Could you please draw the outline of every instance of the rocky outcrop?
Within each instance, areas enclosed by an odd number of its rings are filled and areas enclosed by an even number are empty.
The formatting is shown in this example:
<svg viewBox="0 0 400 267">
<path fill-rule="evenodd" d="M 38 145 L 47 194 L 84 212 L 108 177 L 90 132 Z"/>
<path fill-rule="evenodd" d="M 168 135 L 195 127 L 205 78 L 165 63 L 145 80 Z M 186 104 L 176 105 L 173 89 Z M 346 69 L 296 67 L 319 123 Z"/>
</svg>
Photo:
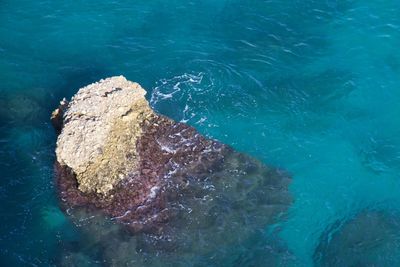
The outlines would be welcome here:
<svg viewBox="0 0 400 267">
<path fill-rule="evenodd" d="M 65 100 L 59 110 L 53 113 L 53 121 L 62 128 L 58 137 L 56 152 L 57 160 L 56 165 L 57 183 L 63 206 L 68 209 L 83 208 L 87 211 L 100 212 L 110 219 L 125 225 L 135 233 L 141 232 L 171 235 L 179 230 L 181 234 L 214 227 L 215 233 L 220 225 L 224 225 L 224 235 L 220 235 L 221 242 L 243 236 L 232 237 L 232 231 L 244 232 L 238 224 L 247 224 L 250 219 L 252 224 L 262 227 L 273 222 L 285 212 L 291 201 L 288 189 L 289 177 L 282 171 L 269 167 L 250 157 L 235 151 L 231 148 L 217 141 L 205 138 L 193 128 L 185 124 L 176 122 L 153 111 L 145 98 L 146 91 L 138 84 L 128 81 L 121 76 L 103 80 L 80 89 L 67 105 Z"/>
</svg>

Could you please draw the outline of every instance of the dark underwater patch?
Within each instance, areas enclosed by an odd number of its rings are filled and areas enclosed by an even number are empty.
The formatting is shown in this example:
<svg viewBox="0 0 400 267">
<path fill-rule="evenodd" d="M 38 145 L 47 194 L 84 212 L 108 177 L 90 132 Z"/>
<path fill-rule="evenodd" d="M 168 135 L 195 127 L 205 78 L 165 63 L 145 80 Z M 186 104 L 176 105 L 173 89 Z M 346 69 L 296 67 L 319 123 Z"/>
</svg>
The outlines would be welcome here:
<svg viewBox="0 0 400 267">
<path fill-rule="evenodd" d="M 393 213 L 385 211 L 373 210 L 364 210 L 353 216 L 336 222 L 329 227 L 320 237 L 319 243 L 314 252 L 314 262 L 317 267 L 369 267 L 378 266 L 382 267 L 397 266 L 400 264 L 400 218 L 398 213 Z"/>
</svg>

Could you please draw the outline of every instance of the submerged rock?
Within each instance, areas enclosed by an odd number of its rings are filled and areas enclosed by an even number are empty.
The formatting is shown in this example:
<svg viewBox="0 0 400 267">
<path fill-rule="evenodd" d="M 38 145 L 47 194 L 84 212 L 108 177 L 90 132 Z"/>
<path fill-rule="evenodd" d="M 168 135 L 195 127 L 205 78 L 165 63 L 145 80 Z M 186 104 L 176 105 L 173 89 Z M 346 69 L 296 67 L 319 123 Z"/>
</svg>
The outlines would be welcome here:
<svg viewBox="0 0 400 267">
<path fill-rule="evenodd" d="M 338 221 L 325 231 L 322 236 L 314 254 L 314 258 L 315 266 L 328 267 L 356 267 L 393 266 L 400 266 L 400 219 L 399 214 L 393 214 L 384 211 L 364 210 L 352 218 L 344 221 Z"/>
<path fill-rule="evenodd" d="M 68 101 L 64 98 L 60 103 L 58 108 L 52 112 L 50 120 L 51 120 L 53 126 L 57 132 L 58 133 L 60 133 L 63 127 L 63 117 L 65 113 L 68 106 Z"/>
<path fill-rule="evenodd" d="M 57 141 L 57 156 L 56 169 L 59 192 L 63 205 L 68 211 L 79 210 L 76 221 L 82 222 L 82 218 L 100 213 L 106 218 L 118 223 L 141 240 L 138 251 L 180 251 L 181 258 L 186 253 L 202 253 L 211 257 L 221 253 L 223 247 L 236 245 L 249 239 L 284 214 L 292 200 L 288 190 L 289 176 L 283 171 L 269 167 L 246 155 L 236 152 L 230 147 L 212 139 L 207 139 L 189 126 L 153 112 L 145 98 L 146 91 L 138 84 L 131 82 L 121 76 L 106 79 L 83 88 L 71 99 L 63 115 L 62 129 Z M 105 232 L 108 227 L 98 226 L 88 223 L 88 232 Z M 133 259 L 132 248 L 120 248 L 131 260 Z M 117 250 L 120 242 L 115 242 L 110 246 Z M 105 243 L 113 242 L 113 238 L 105 238 Z M 101 248 L 107 247 L 102 240 L 93 243 L 102 242 Z"/>
<path fill-rule="evenodd" d="M 0 96 L 0 120 L 5 121 L 1 123 L 7 124 L 11 122 L 14 124 L 26 126 L 29 125 L 33 125 L 39 122 L 41 118 L 47 116 L 47 112 L 45 107 L 46 97 L 43 92 L 39 89 L 34 89 L 29 92 L 23 90 L 11 93 L 10 92 L 6 92 Z"/>
</svg>

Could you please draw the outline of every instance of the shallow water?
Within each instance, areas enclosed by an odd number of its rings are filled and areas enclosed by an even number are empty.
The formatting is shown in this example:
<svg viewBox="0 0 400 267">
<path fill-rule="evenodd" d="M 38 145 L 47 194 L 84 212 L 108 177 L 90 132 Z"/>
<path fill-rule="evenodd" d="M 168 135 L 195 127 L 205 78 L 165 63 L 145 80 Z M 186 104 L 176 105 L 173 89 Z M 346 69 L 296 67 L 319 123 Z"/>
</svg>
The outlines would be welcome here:
<svg viewBox="0 0 400 267">
<path fill-rule="evenodd" d="M 295 266 L 314 266 L 317 251 L 330 235 L 347 245 L 351 243 L 345 234 L 334 237 L 344 227 L 335 227 L 339 221 L 343 225 L 367 210 L 382 212 L 398 223 L 400 179 L 400 56 L 397 52 L 400 41 L 400 2 L 392 0 L 382 1 L 252 1 L 248 0 L 166 1 L 97 1 L 1 0 L 0 5 L 0 205 L 3 221 L 0 225 L 0 262 L 2 266 L 45 266 L 57 264 L 60 253 L 66 244 L 80 243 L 85 238 L 80 231 L 59 209 L 53 184 L 53 170 L 55 135 L 49 123 L 49 114 L 63 96 L 69 97 L 82 86 L 108 76 L 122 74 L 146 87 L 151 105 L 161 113 L 194 126 L 202 133 L 226 143 L 267 163 L 284 169 L 292 174 L 293 180 L 290 189 L 295 201 L 285 219 L 275 225 L 279 230 L 279 240 L 292 256 Z M 361 254 L 379 253 L 382 257 L 369 263 L 378 266 L 392 266 L 400 261 L 398 251 L 400 234 L 394 223 L 376 219 L 372 230 L 383 235 L 373 246 L 361 246 Z M 242 266 L 255 266 L 270 242 L 260 237 L 252 242 L 254 252 L 240 255 Z M 342 257 L 347 253 L 334 253 L 334 248 L 325 250 L 329 257 Z M 331 266 L 328 262 L 341 262 L 328 258 L 323 266 Z M 344 266 L 355 263 L 341 259 Z M 233 261 L 227 261 L 227 266 L 235 266 Z"/>
</svg>

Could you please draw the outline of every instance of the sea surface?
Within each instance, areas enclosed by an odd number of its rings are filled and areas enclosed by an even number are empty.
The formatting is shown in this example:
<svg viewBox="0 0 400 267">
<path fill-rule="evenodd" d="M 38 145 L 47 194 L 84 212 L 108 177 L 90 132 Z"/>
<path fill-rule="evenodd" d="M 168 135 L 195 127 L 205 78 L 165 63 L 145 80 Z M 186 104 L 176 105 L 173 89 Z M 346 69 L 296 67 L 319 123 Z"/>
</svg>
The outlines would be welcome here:
<svg viewBox="0 0 400 267">
<path fill-rule="evenodd" d="M 73 244 L 81 239 L 80 231 L 59 208 L 53 174 L 54 153 L 56 136 L 49 122 L 50 113 L 63 97 L 71 97 L 80 87 L 109 76 L 122 75 L 141 84 L 148 91 L 147 98 L 155 110 L 176 120 L 188 123 L 207 136 L 221 141 L 268 164 L 284 169 L 291 174 L 293 180 L 290 187 L 294 200 L 285 218 L 274 226 L 279 232 L 277 237 L 291 258 L 291 266 L 377 266 L 400 267 L 400 2 L 396 0 L 347 1 L 319 0 L 205 0 L 199 1 L 167 0 L 74 0 L 0 0 L 0 266 L 58 266 L 65 244 Z M 255 240 L 253 253 L 241 255 L 242 261 L 228 261 L 225 266 L 260 266 L 263 250 L 257 244 L 268 247 L 268 243 Z M 178 266 L 178 262 L 164 262 L 165 266 Z M 192 266 L 203 266 L 193 259 Z"/>
</svg>

